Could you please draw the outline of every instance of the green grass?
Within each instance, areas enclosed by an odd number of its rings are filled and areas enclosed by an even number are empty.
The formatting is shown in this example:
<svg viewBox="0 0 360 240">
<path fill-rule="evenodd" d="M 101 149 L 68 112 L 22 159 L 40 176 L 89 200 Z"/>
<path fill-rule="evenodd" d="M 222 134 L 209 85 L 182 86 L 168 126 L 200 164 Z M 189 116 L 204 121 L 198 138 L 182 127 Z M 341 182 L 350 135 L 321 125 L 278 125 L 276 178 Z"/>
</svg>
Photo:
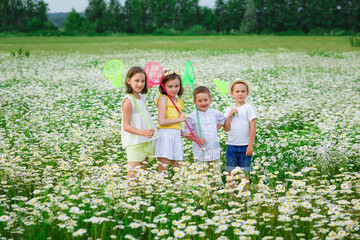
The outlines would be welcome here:
<svg viewBox="0 0 360 240">
<path fill-rule="evenodd" d="M 57 54 L 82 53 L 96 54 L 126 51 L 136 49 L 143 49 L 147 50 L 151 49 L 174 50 L 218 50 L 227 51 L 231 50 L 235 51 L 258 50 L 260 49 L 273 50 L 310 51 L 320 50 L 325 51 L 358 51 L 359 49 L 351 46 L 347 37 L 301 36 L 112 36 L 108 37 L 0 37 L 0 52 L 7 52 L 16 51 L 20 48 L 31 51 L 32 54 L 39 51 L 45 51 L 49 54 L 55 53 Z"/>
</svg>

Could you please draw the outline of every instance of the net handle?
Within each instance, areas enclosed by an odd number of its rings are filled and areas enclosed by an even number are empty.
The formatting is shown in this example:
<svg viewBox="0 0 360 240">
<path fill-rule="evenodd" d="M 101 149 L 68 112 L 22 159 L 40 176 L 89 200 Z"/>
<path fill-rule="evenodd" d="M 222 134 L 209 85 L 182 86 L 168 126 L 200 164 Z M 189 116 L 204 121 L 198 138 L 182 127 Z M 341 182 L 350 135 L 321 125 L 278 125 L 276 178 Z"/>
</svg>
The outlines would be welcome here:
<svg viewBox="0 0 360 240">
<path fill-rule="evenodd" d="M 152 129 L 147 119 L 142 111 L 139 106 L 135 98 L 131 92 L 131 97 L 132 97 L 138 109 L 142 115 L 146 122 L 150 130 L 151 129 Z"/>
</svg>

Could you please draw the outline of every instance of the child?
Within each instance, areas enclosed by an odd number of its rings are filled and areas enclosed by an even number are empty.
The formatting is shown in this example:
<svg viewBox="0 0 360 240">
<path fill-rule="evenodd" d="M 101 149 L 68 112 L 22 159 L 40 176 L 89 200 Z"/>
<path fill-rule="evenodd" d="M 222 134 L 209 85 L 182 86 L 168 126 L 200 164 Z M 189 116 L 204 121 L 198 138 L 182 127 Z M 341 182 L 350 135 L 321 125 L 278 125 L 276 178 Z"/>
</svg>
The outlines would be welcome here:
<svg viewBox="0 0 360 240">
<path fill-rule="evenodd" d="M 245 102 L 245 100 L 249 93 L 249 86 L 245 81 L 237 80 L 228 86 L 230 93 L 235 101 L 234 108 L 229 107 L 225 109 L 225 114 L 226 120 L 224 124 L 224 131 L 229 132 L 228 136 L 226 154 L 226 159 L 227 159 L 225 168 L 229 173 L 229 178 L 232 178 L 231 171 L 236 167 L 240 167 L 245 173 L 249 173 L 251 170 L 251 161 L 256 129 L 256 112 L 253 106 Z M 234 186 L 233 180 L 230 179 L 229 184 L 232 189 Z M 249 179 L 248 176 L 244 176 L 248 183 Z M 235 115 L 236 112 L 238 116 Z"/>
<path fill-rule="evenodd" d="M 183 131 L 182 130 L 182 124 L 180 124 L 186 120 L 186 114 L 179 114 L 179 113 L 169 98 L 171 98 L 175 104 L 176 104 L 180 111 L 183 109 L 183 102 L 181 98 L 183 91 L 183 87 L 181 81 L 181 75 L 176 71 L 166 71 L 162 83 L 167 91 L 165 92 L 160 84 L 159 90 L 161 94 L 157 100 L 158 112 L 158 122 L 160 126 L 158 128 L 158 137 L 155 149 L 155 155 L 158 159 L 159 163 L 158 168 L 158 172 L 160 173 L 167 170 L 170 163 L 175 167 L 179 167 L 183 159 L 183 145 L 181 136 L 186 137 L 190 136 Z M 169 97 L 165 94 L 169 93 Z M 176 98 L 177 95 L 180 98 Z"/>
<path fill-rule="evenodd" d="M 140 166 L 144 170 L 149 158 L 152 158 L 154 154 L 153 145 L 155 130 L 156 129 L 153 121 L 146 107 L 144 94 L 148 93 L 148 86 L 147 77 L 144 70 L 139 67 L 132 67 L 127 74 L 125 86 L 126 86 L 126 94 L 122 104 L 122 120 L 121 131 L 122 145 L 125 149 L 127 156 L 129 169 L 127 176 L 129 180 L 136 176 L 136 167 Z M 148 128 L 147 121 L 151 127 L 151 129 Z M 144 120 L 144 116 L 148 121 Z"/>
<path fill-rule="evenodd" d="M 193 112 L 188 116 L 187 121 L 190 127 L 194 132 L 204 150 L 204 154 L 196 142 L 193 143 L 193 151 L 196 162 L 199 163 L 206 164 L 208 169 L 213 164 L 215 175 L 221 175 L 220 166 L 220 149 L 219 142 L 217 134 L 218 129 L 222 127 L 226 119 L 219 111 L 209 108 L 212 100 L 209 89 L 204 86 L 199 86 L 194 90 L 193 94 L 194 98 L 193 102 L 197 106 L 198 112 L 198 117 L 196 111 Z M 185 126 L 185 132 L 189 131 Z M 190 140 L 195 141 L 195 139 L 190 138 Z M 200 123 L 198 125 L 198 118 Z M 199 137 L 201 134 L 201 138 Z"/>
</svg>

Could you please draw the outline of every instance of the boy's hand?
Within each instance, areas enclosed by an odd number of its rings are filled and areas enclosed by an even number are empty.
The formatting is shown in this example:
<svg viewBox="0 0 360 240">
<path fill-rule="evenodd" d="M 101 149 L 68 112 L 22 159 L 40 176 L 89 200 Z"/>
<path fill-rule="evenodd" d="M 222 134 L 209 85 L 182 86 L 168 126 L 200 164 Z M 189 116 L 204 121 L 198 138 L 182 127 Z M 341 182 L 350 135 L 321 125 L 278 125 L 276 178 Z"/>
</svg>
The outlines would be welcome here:
<svg viewBox="0 0 360 240">
<path fill-rule="evenodd" d="M 191 141 L 196 142 L 195 136 L 193 134 L 189 133 L 188 137 L 184 137 Z M 202 145 L 205 143 L 205 139 L 198 137 L 197 138 L 197 139 L 201 146 Z"/>
<path fill-rule="evenodd" d="M 253 146 L 248 145 L 248 147 L 247 147 L 245 156 L 251 156 L 253 153 Z"/>
<path fill-rule="evenodd" d="M 197 138 L 200 144 L 200 145 L 204 145 L 205 141 L 205 139 L 199 137 Z"/>
<path fill-rule="evenodd" d="M 186 120 L 187 116 L 183 113 L 181 113 L 179 117 L 180 122 L 184 122 Z"/>
<path fill-rule="evenodd" d="M 142 135 L 148 138 L 152 138 L 154 134 L 155 131 L 152 129 L 146 129 L 148 130 L 144 130 Z"/>
<path fill-rule="evenodd" d="M 194 134 L 189 133 L 187 137 L 184 137 L 187 139 L 191 141 L 195 141 L 195 139 L 193 135 Z"/>
<path fill-rule="evenodd" d="M 191 133 L 186 133 L 182 131 L 182 134 L 181 132 L 182 137 L 183 137 L 187 139 L 192 140 L 190 139 L 192 135 Z"/>
<path fill-rule="evenodd" d="M 234 108 L 230 111 L 229 116 L 232 117 L 235 113 L 236 115 L 238 110 L 235 108 Z"/>
</svg>

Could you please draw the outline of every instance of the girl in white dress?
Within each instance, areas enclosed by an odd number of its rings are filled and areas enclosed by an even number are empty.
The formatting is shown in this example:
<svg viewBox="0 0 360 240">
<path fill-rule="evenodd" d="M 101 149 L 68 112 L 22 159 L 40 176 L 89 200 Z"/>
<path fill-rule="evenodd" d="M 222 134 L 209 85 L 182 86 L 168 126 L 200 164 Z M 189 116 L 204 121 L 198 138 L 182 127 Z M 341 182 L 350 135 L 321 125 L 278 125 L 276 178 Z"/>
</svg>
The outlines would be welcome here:
<svg viewBox="0 0 360 240">
<path fill-rule="evenodd" d="M 159 90 L 161 94 L 157 100 L 158 112 L 158 121 L 160 126 L 158 128 L 159 136 L 155 148 L 155 155 L 158 159 L 159 164 L 158 167 L 158 172 L 160 173 L 164 171 L 167 172 L 170 163 L 175 167 L 179 167 L 183 159 L 183 148 L 182 137 L 190 138 L 190 133 L 185 133 L 182 129 L 182 124 L 186 119 L 186 115 L 178 112 L 174 105 L 175 103 L 178 108 L 181 111 L 184 105 L 181 97 L 183 93 L 183 89 L 180 72 L 173 71 L 165 71 L 164 78 L 161 83 L 165 86 L 165 91 L 160 85 Z"/>
</svg>

